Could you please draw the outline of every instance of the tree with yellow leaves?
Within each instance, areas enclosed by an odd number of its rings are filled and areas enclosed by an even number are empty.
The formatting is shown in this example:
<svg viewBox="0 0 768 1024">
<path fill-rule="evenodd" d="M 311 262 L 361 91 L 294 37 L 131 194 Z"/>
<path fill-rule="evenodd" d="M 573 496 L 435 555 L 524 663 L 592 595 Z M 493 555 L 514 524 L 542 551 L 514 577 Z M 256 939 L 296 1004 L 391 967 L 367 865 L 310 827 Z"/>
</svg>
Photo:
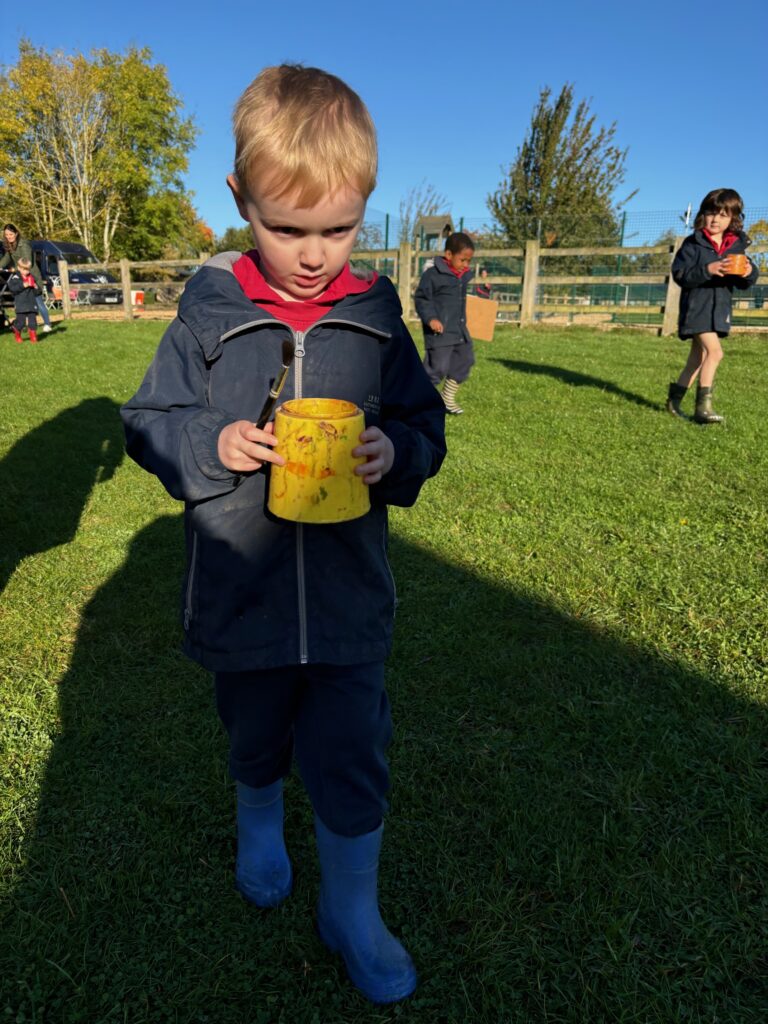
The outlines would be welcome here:
<svg viewBox="0 0 768 1024">
<path fill-rule="evenodd" d="M 0 205 L 6 218 L 21 225 L 26 236 L 52 237 L 81 242 L 106 261 L 125 254 L 135 259 L 159 257 L 168 244 L 193 234 L 197 216 L 181 179 L 197 132 L 191 119 L 181 116 L 181 101 L 172 91 L 165 67 L 152 63 L 150 50 L 131 48 L 123 55 L 99 49 L 88 55 L 46 51 L 22 40 L 17 62 L 0 75 Z"/>
</svg>

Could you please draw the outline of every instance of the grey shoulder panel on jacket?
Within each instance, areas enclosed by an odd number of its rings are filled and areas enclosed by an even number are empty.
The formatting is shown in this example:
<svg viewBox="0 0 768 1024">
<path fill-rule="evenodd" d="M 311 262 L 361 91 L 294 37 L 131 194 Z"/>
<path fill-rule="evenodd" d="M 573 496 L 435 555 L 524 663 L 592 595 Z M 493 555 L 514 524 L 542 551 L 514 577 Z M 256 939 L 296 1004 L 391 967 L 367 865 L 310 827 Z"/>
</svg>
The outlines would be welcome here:
<svg viewBox="0 0 768 1024">
<path fill-rule="evenodd" d="M 200 269 L 207 267 L 215 269 L 227 270 L 233 273 L 233 267 L 235 262 L 240 259 L 243 254 L 237 251 L 226 251 L 218 253 L 211 257 L 202 265 Z"/>
</svg>

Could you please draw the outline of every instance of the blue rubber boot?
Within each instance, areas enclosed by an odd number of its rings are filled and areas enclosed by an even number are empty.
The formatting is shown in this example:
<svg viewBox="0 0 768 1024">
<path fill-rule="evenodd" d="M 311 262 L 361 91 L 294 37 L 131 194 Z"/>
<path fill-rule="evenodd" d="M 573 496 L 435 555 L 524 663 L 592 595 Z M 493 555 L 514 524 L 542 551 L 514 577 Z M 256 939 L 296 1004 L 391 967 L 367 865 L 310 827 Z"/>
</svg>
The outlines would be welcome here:
<svg viewBox="0 0 768 1024">
<path fill-rule="evenodd" d="M 321 938 L 328 948 L 342 954 L 351 982 L 373 1003 L 392 1003 L 409 996 L 416 989 L 417 977 L 412 960 L 401 944 L 387 929 L 380 916 L 377 897 L 377 880 L 383 825 L 373 832 L 352 839 L 331 833 L 316 816 L 315 824 L 321 871 L 321 887 L 318 908 L 318 930 Z"/>
<path fill-rule="evenodd" d="M 281 779 L 267 787 L 253 788 L 237 782 L 238 850 L 236 868 L 236 887 L 246 899 L 260 907 L 274 907 L 290 895 L 292 884 L 292 872 L 283 837 L 283 784 Z"/>
</svg>

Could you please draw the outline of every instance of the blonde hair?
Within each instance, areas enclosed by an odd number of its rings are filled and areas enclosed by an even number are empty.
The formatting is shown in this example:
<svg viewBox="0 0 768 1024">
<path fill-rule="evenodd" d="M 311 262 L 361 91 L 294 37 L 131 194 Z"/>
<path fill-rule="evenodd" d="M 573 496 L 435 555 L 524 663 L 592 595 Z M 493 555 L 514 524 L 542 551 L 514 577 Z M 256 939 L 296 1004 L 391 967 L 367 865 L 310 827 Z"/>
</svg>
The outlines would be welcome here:
<svg viewBox="0 0 768 1024">
<path fill-rule="evenodd" d="M 366 200 L 375 187 L 377 168 L 377 149 L 375 128 L 367 109 L 358 95 L 340 79 L 322 70 L 294 64 L 284 64 L 263 69 L 238 100 L 233 116 L 236 149 L 235 175 L 242 186 L 256 184 L 276 199 L 294 193 L 300 206 L 313 206 L 326 196 L 345 186 L 356 189 Z"/>
<path fill-rule="evenodd" d="M 32 265 L 31 260 L 25 257 L 20 257 L 17 261 L 18 266 L 24 269 L 30 269 Z"/>
</svg>

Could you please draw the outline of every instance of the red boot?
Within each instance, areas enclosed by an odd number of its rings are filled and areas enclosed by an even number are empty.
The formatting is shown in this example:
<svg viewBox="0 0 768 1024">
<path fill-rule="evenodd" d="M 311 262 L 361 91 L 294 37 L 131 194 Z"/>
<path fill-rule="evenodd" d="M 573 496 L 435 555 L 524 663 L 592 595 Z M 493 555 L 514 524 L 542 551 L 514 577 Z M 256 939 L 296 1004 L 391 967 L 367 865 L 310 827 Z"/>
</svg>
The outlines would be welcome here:
<svg viewBox="0 0 768 1024">
<path fill-rule="evenodd" d="M 37 334 L 36 330 L 29 329 L 29 334 L 30 342 L 34 344 L 38 342 Z"/>
<path fill-rule="evenodd" d="M 23 339 L 21 334 L 19 330 L 15 327 L 13 327 L 14 336 L 17 343 L 22 343 Z"/>
</svg>

